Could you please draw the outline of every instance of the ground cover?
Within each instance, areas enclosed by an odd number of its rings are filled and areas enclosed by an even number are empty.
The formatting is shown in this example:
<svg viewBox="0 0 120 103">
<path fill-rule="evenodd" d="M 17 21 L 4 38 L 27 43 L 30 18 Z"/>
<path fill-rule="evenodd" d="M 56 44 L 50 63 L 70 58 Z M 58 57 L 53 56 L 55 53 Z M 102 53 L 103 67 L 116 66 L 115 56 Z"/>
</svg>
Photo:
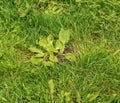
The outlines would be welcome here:
<svg viewBox="0 0 120 103">
<path fill-rule="evenodd" d="M 75 0 L 57 1 L 25 0 L 0 0 L 0 103 L 119 103 L 120 101 L 120 2 L 116 0 L 91 0 L 87 1 L 83 0 Z M 35 65 L 30 62 L 31 55 L 32 55 L 28 48 L 32 45 L 32 46 L 36 46 L 36 40 L 38 40 L 40 36 L 46 36 L 52 34 L 57 41 L 58 35 L 61 29 L 62 28 L 71 30 L 71 34 L 69 42 L 66 44 L 66 48 L 72 47 L 74 54 L 76 57 L 76 62 L 67 62 L 57 63 L 51 67 L 47 67 L 43 65 Z"/>
</svg>

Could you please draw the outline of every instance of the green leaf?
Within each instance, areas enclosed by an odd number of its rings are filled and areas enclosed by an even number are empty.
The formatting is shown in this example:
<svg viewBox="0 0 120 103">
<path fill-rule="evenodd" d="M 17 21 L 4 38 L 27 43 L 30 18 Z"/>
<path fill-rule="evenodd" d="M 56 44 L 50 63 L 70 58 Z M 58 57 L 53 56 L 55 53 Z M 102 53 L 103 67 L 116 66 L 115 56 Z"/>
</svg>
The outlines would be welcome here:
<svg viewBox="0 0 120 103">
<path fill-rule="evenodd" d="M 49 51 L 53 51 L 54 52 L 55 51 L 56 53 L 56 50 L 53 46 L 53 36 L 51 35 L 47 36 L 49 37 L 45 37 L 41 36 L 40 39 L 37 44 L 42 47 L 46 50 Z"/>
<path fill-rule="evenodd" d="M 42 47 L 45 48 L 46 48 L 46 45 L 48 45 L 48 41 L 47 41 L 46 37 L 42 36 L 40 36 L 40 39 L 37 44 Z"/>
<path fill-rule="evenodd" d="M 88 98 L 90 102 L 94 100 L 99 96 L 99 92 L 95 92 L 97 93 L 88 94 L 87 97 Z"/>
<path fill-rule="evenodd" d="M 31 47 L 29 48 L 28 48 L 31 52 L 36 53 L 42 53 L 42 51 L 41 50 L 36 48 L 37 47 Z"/>
<path fill-rule="evenodd" d="M 46 66 L 50 67 L 54 65 L 54 63 L 49 61 L 45 61 L 43 62 L 44 66 Z"/>
<path fill-rule="evenodd" d="M 120 53 L 120 49 L 119 49 L 115 51 L 113 55 L 116 55 Z"/>
<path fill-rule="evenodd" d="M 83 0 L 75 0 L 75 2 L 81 2 Z"/>
<path fill-rule="evenodd" d="M 52 79 L 48 81 L 49 87 L 50 89 L 50 93 L 53 94 L 54 92 L 54 84 Z"/>
<path fill-rule="evenodd" d="M 58 62 L 58 60 L 56 56 L 51 52 L 50 55 L 49 60 L 53 62 Z"/>
<path fill-rule="evenodd" d="M 70 30 L 64 30 L 62 27 L 59 33 L 59 40 L 64 44 L 68 42 L 70 38 Z"/>
<path fill-rule="evenodd" d="M 38 64 L 44 61 L 43 60 L 42 58 L 37 58 L 33 56 L 32 58 L 31 56 L 31 63 L 34 64 Z"/>
<path fill-rule="evenodd" d="M 1 53 L 0 51 L 0 57 L 4 56 L 3 55 L 2 51 Z"/>
<path fill-rule="evenodd" d="M 77 103 L 81 103 L 82 100 L 81 97 L 80 93 L 77 91 L 76 92 L 76 101 Z"/>
<path fill-rule="evenodd" d="M 52 35 L 49 35 L 47 38 L 48 43 L 52 46 L 53 46 L 53 41 L 54 39 Z"/>
<path fill-rule="evenodd" d="M 66 102 L 67 103 L 71 102 L 70 101 L 70 92 L 66 92 L 64 93 Z"/>
<path fill-rule="evenodd" d="M 61 51 L 59 52 L 62 53 L 63 53 L 65 46 L 60 40 L 57 40 L 55 46 L 56 49 Z"/>
<path fill-rule="evenodd" d="M 43 57 L 44 55 L 45 54 L 41 52 L 41 53 L 35 55 L 34 57 Z"/>
<path fill-rule="evenodd" d="M 67 59 L 72 62 L 72 61 L 76 61 L 76 56 L 75 58 L 74 54 L 70 53 L 66 53 L 68 54 L 65 54 L 66 59 Z"/>
</svg>

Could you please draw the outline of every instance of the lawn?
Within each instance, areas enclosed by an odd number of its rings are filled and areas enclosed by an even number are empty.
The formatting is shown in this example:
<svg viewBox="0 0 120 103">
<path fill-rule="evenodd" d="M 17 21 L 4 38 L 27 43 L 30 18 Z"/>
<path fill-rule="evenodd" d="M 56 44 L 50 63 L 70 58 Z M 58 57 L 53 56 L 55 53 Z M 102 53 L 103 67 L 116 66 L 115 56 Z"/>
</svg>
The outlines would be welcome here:
<svg viewBox="0 0 120 103">
<path fill-rule="evenodd" d="M 120 1 L 118 0 L 0 0 L 0 103 L 120 103 Z M 39 39 L 40 35 L 46 37 L 50 35 L 54 36 L 54 42 L 58 39 L 61 28 L 66 30 L 70 30 L 71 37 L 68 43 L 66 43 L 65 48 L 72 48 L 73 53 L 76 58 L 76 60 L 72 62 L 64 60 L 64 61 L 59 63 L 55 63 L 51 66 L 46 66 L 42 63 L 36 64 L 31 63 L 31 57 L 35 54 L 29 51 L 29 47 L 37 47 L 36 43 Z"/>
</svg>

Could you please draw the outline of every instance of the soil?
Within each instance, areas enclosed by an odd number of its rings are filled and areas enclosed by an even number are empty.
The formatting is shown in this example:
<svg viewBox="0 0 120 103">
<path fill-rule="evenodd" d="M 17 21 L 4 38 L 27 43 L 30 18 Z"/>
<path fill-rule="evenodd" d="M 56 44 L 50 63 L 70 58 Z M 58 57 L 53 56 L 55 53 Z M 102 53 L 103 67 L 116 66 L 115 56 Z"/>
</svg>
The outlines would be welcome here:
<svg viewBox="0 0 120 103">
<path fill-rule="evenodd" d="M 64 62 L 69 62 L 69 63 L 71 62 L 67 59 L 66 59 L 64 55 L 59 54 L 55 54 L 55 55 L 57 58 L 59 62 L 59 63 Z M 69 53 L 73 53 L 74 52 L 72 48 L 66 48 L 63 53 L 64 54 Z"/>
</svg>

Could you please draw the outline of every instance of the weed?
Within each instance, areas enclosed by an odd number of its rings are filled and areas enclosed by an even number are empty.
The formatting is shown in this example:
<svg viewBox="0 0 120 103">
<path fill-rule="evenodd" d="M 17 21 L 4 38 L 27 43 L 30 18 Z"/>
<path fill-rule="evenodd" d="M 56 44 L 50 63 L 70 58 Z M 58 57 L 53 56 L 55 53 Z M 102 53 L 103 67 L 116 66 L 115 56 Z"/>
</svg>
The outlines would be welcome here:
<svg viewBox="0 0 120 103">
<path fill-rule="evenodd" d="M 54 40 L 54 39 L 52 35 L 49 35 L 46 39 L 46 37 L 41 36 L 39 42 L 38 40 L 36 44 L 42 48 L 41 50 L 39 47 L 39 49 L 35 47 L 31 47 L 28 49 L 32 52 L 36 53 L 33 57 L 32 55 L 31 61 L 33 64 L 37 64 L 42 63 L 46 66 L 51 66 L 54 64 L 52 63 L 57 63 L 61 61 L 59 61 L 60 59 L 58 58 L 62 57 L 64 60 L 64 58 L 72 62 L 73 60 L 74 62 L 76 58 L 75 58 L 74 54 L 70 53 L 71 52 L 65 53 L 64 52 L 65 48 L 65 44 L 68 43 L 68 42 L 70 38 L 70 31 L 68 30 L 61 29 L 61 31 L 59 33 L 59 39 L 55 42 L 55 46 L 53 42 Z"/>
</svg>

